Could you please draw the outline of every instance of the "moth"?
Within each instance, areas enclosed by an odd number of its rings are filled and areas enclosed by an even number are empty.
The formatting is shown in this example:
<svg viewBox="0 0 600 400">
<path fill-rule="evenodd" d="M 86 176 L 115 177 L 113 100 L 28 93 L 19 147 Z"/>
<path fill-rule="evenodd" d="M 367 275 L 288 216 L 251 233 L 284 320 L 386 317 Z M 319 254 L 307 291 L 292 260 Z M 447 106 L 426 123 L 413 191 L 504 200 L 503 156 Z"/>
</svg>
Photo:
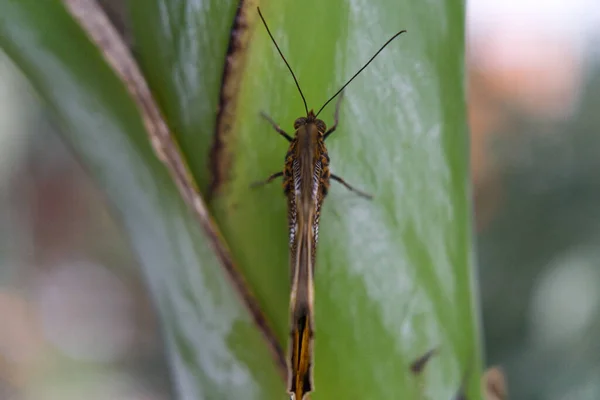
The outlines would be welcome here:
<svg viewBox="0 0 600 400">
<path fill-rule="evenodd" d="M 312 373 L 313 358 L 314 312 L 314 269 L 321 207 L 330 187 L 330 179 L 337 181 L 350 190 L 365 198 L 373 198 L 368 194 L 356 189 L 340 177 L 330 172 L 329 165 L 330 159 L 324 142 L 337 128 L 343 91 L 348 84 L 362 72 L 388 44 L 406 30 L 399 31 L 387 41 L 356 74 L 349 79 L 334 95 L 329 98 L 317 112 L 308 109 L 306 100 L 294 73 L 271 33 L 259 7 L 256 8 L 270 38 L 291 74 L 304 104 L 306 116 L 297 118 L 294 123 L 295 133 L 293 137 L 288 134 L 268 115 L 261 113 L 262 117 L 283 137 L 290 143 L 285 158 L 284 169 L 269 176 L 266 180 L 252 184 L 253 187 L 262 186 L 278 178 L 283 178 L 283 189 L 288 201 L 289 257 L 291 278 L 290 309 L 290 339 L 288 353 L 288 392 L 293 400 L 305 400 L 307 395 L 314 389 Z M 336 105 L 333 125 L 328 128 L 323 120 L 317 118 L 321 111 L 340 94 Z"/>
</svg>

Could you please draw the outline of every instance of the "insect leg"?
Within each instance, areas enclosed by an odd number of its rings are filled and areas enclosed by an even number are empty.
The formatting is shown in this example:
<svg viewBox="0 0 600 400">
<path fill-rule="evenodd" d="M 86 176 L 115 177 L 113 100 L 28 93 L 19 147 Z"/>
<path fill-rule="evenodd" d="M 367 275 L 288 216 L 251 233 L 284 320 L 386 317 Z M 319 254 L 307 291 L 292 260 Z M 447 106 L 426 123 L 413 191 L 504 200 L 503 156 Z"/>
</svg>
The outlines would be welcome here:
<svg viewBox="0 0 600 400">
<path fill-rule="evenodd" d="M 273 128 L 289 142 L 291 142 L 293 139 L 283 130 L 280 127 L 272 118 L 265 113 L 261 111 L 260 115 L 271 124 Z"/>
<path fill-rule="evenodd" d="M 273 174 L 269 176 L 266 180 L 255 182 L 249 187 L 254 188 L 255 188 L 263 186 L 271 182 L 275 179 L 283 176 L 283 172 L 281 171 L 279 172 L 273 173 Z"/>
<path fill-rule="evenodd" d="M 336 130 L 338 124 L 339 118 L 339 114 L 341 103 L 343 96 L 344 92 L 341 92 L 338 99 L 337 104 L 336 102 L 336 107 L 334 115 L 334 124 L 326 131 L 324 135 L 323 140 L 326 140 L 328 136 Z"/>
<path fill-rule="evenodd" d="M 348 184 L 345 180 L 338 176 L 334 174 L 330 174 L 330 178 L 340 183 L 346 187 L 347 189 L 356 193 L 359 195 L 368 199 L 372 199 L 374 197 L 373 196 L 357 189 Z"/>
</svg>

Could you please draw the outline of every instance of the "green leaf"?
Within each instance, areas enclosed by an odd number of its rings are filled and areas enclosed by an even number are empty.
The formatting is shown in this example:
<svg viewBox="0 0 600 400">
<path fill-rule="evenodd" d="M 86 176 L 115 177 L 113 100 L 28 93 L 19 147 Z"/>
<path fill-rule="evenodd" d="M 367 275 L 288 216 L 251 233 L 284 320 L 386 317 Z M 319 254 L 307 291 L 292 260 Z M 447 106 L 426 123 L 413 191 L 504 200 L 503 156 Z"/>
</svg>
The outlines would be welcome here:
<svg viewBox="0 0 600 400">
<path fill-rule="evenodd" d="M 238 2 L 231 0 L 172 1 L 168 0 L 130 0 L 130 12 L 135 41 L 136 57 L 163 112 L 187 159 L 189 166 L 201 190 L 207 187 L 209 181 L 208 154 L 212 145 L 219 99 L 224 58 L 227 52 L 230 31 Z"/>
<path fill-rule="evenodd" d="M 165 168 L 155 156 L 137 110 L 123 85 L 105 63 L 99 52 L 58 1 L 0 0 L 0 46 L 24 73 L 40 96 L 54 112 L 64 131 L 64 137 L 105 192 L 121 220 L 142 265 L 155 302 L 159 310 L 177 391 L 184 399 L 264 399 L 283 391 L 284 387 L 264 341 L 224 275 L 218 261 L 210 249 L 205 235 L 180 197 Z"/>
<path fill-rule="evenodd" d="M 310 1 L 267 2 L 261 9 L 300 82 L 310 108 L 318 109 L 391 35 L 402 29 L 409 31 L 397 38 L 345 92 L 338 130 L 327 140 L 332 170 L 353 185 L 376 196 L 370 203 L 333 182 L 322 214 L 316 268 L 316 302 L 315 400 L 338 398 L 383 399 L 451 399 L 467 375 L 469 399 L 479 398 L 479 354 L 472 294 L 473 278 L 466 114 L 464 84 L 464 5 L 461 1 L 427 2 L 385 0 L 374 2 L 365 0 L 320 2 Z M 251 41 L 233 133 L 226 144 L 234 156 L 230 180 L 224 183 L 214 204 L 216 215 L 227 239 L 284 344 L 287 340 L 287 304 L 289 295 L 285 198 L 279 185 L 251 192 L 247 185 L 282 169 L 287 143 L 257 114 L 263 109 L 291 134 L 294 119 L 305 114 L 293 81 L 262 26 L 256 24 Z M 439 350 L 418 379 L 409 372 L 410 363 L 434 347 Z M 334 103 L 320 114 L 329 126 L 333 121 Z"/>
<path fill-rule="evenodd" d="M 317 108 L 397 30 L 408 29 L 346 90 L 339 128 L 327 142 L 333 172 L 376 197 L 369 203 L 334 183 L 323 208 L 316 268 L 316 335 L 314 399 L 452 399 L 464 383 L 469 399 L 479 399 L 480 358 L 474 290 L 464 73 L 464 3 L 459 1 L 427 2 L 403 0 L 304 1 L 262 2 L 262 11 L 300 81 L 310 106 Z M 183 204 L 162 165 L 155 159 L 134 107 L 123 88 L 57 2 L 0 0 L 0 45 L 9 53 L 64 124 L 67 138 L 117 208 L 140 256 L 161 315 L 178 390 L 182 398 L 284 398 L 284 389 L 264 344 L 225 279 L 201 232 Z M 255 15 L 249 17 L 249 42 L 242 50 L 241 77 L 233 123 L 222 144 L 231 164 L 211 207 L 240 267 L 284 346 L 287 342 L 289 286 L 285 200 L 280 185 L 250 191 L 249 184 L 282 169 L 287 144 L 257 113 L 264 109 L 290 133 L 294 119 L 305 113 L 292 80 Z M 238 2 L 218 0 L 189 1 L 133 0 L 131 7 L 137 56 L 197 181 L 204 189 L 211 178 L 207 168 L 214 135 L 220 83 L 229 35 Z M 438 350 L 418 377 L 409 372 L 410 363 L 434 347 Z M 330 125 L 332 121 L 333 105 L 320 115 Z"/>
<path fill-rule="evenodd" d="M 407 1 L 290 1 L 261 3 L 264 15 L 300 81 L 310 106 L 317 108 L 397 30 L 408 29 L 346 91 L 339 130 L 328 140 L 333 172 L 376 196 L 370 203 L 334 184 L 323 210 L 317 259 L 315 385 L 314 399 L 345 398 L 419 398 L 419 392 L 432 399 L 450 399 L 466 379 L 469 398 L 479 398 L 479 347 L 474 306 L 468 151 L 464 85 L 464 3 L 456 0 L 434 3 Z M 250 191 L 249 184 L 282 169 L 287 144 L 257 113 L 265 110 L 291 134 L 293 120 L 305 113 L 292 79 L 256 17 L 250 17 L 250 37 L 233 125 L 224 140 L 226 155 L 230 154 L 232 163 L 213 203 L 214 212 L 240 266 L 278 334 L 282 345 L 287 344 L 289 281 L 285 199 L 279 185 Z M 154 0 L 138 14 L 136 37 L 141 40 L 140 55 L 148 75 L 157 77 L 153 82 L 166 110 L 187 92 L 214 91 L 215 80 L 196 85 L 190 80 L 166 79 L 185 69 L 189 77 L 202 77 L 203 57 L 220 56 L 206 41 L 223 44 L 222 32 L 213 28 L 234 11 L 219 2 L 174 2 Z M 195 149 L 211 149 L 215 113 L 206 112 L 204 122 L 189 122 L 174 113 L 166 112 L 182 143 L 193 143 L 183 147 L 198 181 L 206 182 L 207 155 L 198 154 Z M 419 378 L 410 375 L 409 364 L 434 346 L 439 350 Z M 332 105 L 321 114 L 325 121 L 332 123 Z M 207 32 L 190 40 L 190 33 Z"/>
</svg>

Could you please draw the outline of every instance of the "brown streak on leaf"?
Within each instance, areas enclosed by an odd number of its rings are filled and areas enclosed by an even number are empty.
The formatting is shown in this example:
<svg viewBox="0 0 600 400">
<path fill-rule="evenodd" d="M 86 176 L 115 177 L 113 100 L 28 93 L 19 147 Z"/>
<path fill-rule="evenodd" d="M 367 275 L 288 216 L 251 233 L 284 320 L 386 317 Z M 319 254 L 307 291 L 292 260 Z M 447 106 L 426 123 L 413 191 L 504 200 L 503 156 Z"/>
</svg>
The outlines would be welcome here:
<svg viewBox="0 0 600 400">
<path fill-rule="evenodd" d="M 232 142 L 232 130 L 237 109 L 239 91 L 246 63 L 247 53 L 250 37 L 250 29 L 255 19 L 256 0 L 240 0 L 231 30 L 230 38 L 224 64 L 218 109 L 216 119 L 214 140 L 210 154 L 209 166 L 211 179 L 207 194 L 209 200 L 218 192 L 221 186 L 228 178 L 228 173 L 232 164 L 232 156 L 228 151 L 226 144 Z"/>
<path fill-rule="evenodd" d="M 416 375 L 418 375 L 423 372 L 424 369 L 426 365 L 431 358 L 431 357 L 437 353 L 437 349 L 433 348 L 425 353 L 425 354 L 413 361 L 410 366 L 411 372 Z"/>
<path fill-rule="evenodd" d="M 259 329 L 263 334 L 278 366 L 279 372 L 284 380 L 287 374 L 287 369 L 284 352 L 250 289 L 232 259 L 231 254 L 211 217 L 174 139 L 153 97 L 145 80 L 126 45 L 95 0 L 63 0 L 65 7 L 79 23 L 90 38 L 100 49 L 105 59 L 125 85 L 140 111 L 143 122 L 156 155 L 163 163 L 171 175 L 183 199 L 192 210 L 208 237 L 211 246 L 217 255 L 228 276 Z"/>
</svg>

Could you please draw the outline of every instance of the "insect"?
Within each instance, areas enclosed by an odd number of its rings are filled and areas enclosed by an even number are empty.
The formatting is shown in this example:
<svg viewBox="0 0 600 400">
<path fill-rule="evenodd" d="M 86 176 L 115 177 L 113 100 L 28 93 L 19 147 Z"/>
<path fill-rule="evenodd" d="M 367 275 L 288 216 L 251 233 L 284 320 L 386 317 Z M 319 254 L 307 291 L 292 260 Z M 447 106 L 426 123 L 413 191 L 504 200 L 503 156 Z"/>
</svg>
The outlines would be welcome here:
<svg viewBox="0 0 600 400">
<path fill-rule="evenodd" d="M 293 400 L 305 400 L 305 396 L 313 390 L 312 366 L 313 362 L 314 304 L 314 270 L 321 206 L 330 186 L 330 179 L 337 181 L 351 191 L 370 199 L 370 195 L 354 188 L 338 176 L 330 173 L 329 166 L 329 158 L 324 141 L 337 129 L 342 93 L 346 86 L 363 71 L 387 45 L 406 30 L 399 31 L 387 41 L 356 74 L 349 79 L 316 113 L 308 109 L 306 100 L 295 75 L 272 35 L 258 6 L 259 15 L 272 41 L 291 74 L 294 80 L 304 104 L 306 116 L 298 118 L 294 123 L 295 134 L 292 138 L 268 115 L 261 113 L 262 117 L 268 121 L 276 131 L 290 143 L 285 159 L 284 170 L 274 173 L 265 180 L 252 185 L 253 187 L 262 186 L 278 178 L 283 178 L 283 187 L 288 203 L 288 213 L 291 285 L 290 302 L 290 337 L 288 361 L 288 392 Z M 327 129 L 326 123 L 317 117 L 323 109 L 340 94 L 336 105 L 333 125 Z"/>
</svg>

